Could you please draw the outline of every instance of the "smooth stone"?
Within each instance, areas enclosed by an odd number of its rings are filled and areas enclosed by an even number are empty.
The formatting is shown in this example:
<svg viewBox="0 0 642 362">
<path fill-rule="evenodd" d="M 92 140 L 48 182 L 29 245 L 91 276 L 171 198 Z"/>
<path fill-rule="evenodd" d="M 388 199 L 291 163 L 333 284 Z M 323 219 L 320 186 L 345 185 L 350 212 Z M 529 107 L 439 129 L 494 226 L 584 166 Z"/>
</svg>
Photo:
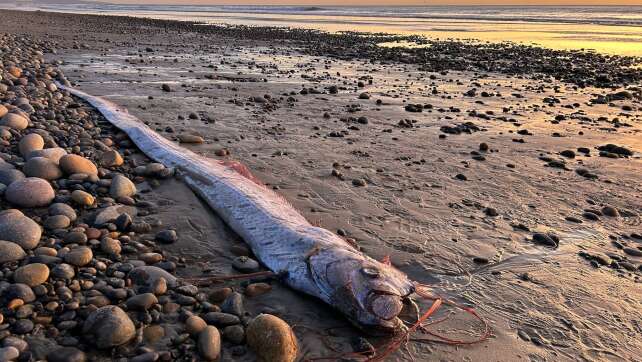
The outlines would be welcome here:
<svg viewBox="0 0 642 362">
<path fill-rule="evenodd" d="M 120 307 L 109 305 L 100 308 L 91 313 L 85 321 L 83 327 L 83 333 L 88 341 L 93 342 L 98 348 L 103 349 L 121 345 L 127 343 L 135 337 L 136 331 L 134 324 L 126 313 Z"/>
<path fill-rule="evenodd" d="M 48 148 L 40 150 L 34 150 L 28 154 L 27 159 L 30 159 L 36 157 L 42 157 L 46 158 L 50 160 L 59 166 L 60 159 L 64 156 L 68 154 L 63 148 L 55 147 L 53 148 Z"/>
<path fill-rule="evenodd" d="M 619 211 L 615 208 L 610 206 L 604 206 L 601 211 L 604 215 L 610 217 L 619 217 L 620 215 Z"/>
<path fill-rule="evenodd" d="M 212 326 L 207 326 L 198 336 L 197 346 L 199 353 L 203 359 L 210 361 L 216 360 L 219 357 L 221 349 L 221 343 L 220 334 L 217 328 Z"/>
<path fill-rule="evenodd" d="M 5 126 L 14 129 L 19 130 L 23 130 L 27 128 L 29 124 L 29 120 L 21 115 L 14 113 L 8 113 L 0 119 L 0 126 Z"/>
<path fill-rule="evenodd" d="M 162 230 L 156 234 L 155 239 L 160 242 L 166 244 L 172 243 L 176 241 L 177 241 L 178 237 L 177 234 L 175 230 Z"/>
<path fill-rule="evenodd" d="M 112 180 L 109 192 L 112 197 L 116 199 L 123 197 L 130 197 L 136 194 L 136 187 L 134 183 L 126 177 L 122 175 L 116 175 Z"/>
<path fill-rule="evenodd" d="M 13 277 L 15 282 L 24 284 L 33 287 L 42 284 L 47 281 L 49 277 L 50 271 L 48 267 L 44 264 L 38 263 L 33 263 L 21 267 L 17 269 L 14 273 Z"/>
<path fill-rule="evenodd" d="M 52 216 L 58 215 L 62 215 L 66 216 L 69 220 L 73 222 L 77 219 L 77 215 L 74 209 L 70 206 L 66 204 L 62 203 L 54 203 L 49 206 L 48 211 L 49 215 Z"/>
<path fill-rule="evenodd" d="M 33 157 L 28 160 L 24 166 L 23 170 L 26 176 L 31 177 L 36 177 L 41 178 L 47 180 L 53 180 L 61 178 L 63 174 L 61 170 L 57 164 L 51 160 L 47 158 L 41 157 Z"/>
<path fill-rule="evenodd" d="M 14 347 L 20 351 L 21 353 L 27 350 L 29 346 L 29 344 L 24 340 L 20 338 L 11 336 L 8 336 L 2 340 L 2 347 Z"/>
<path fill-rule="evenodd" d="M 223 312 L 233 314 L 239 316 L 243 316 L 244 312 L 243 303 L 243 297 L 239 292 L 234 292 L 229 295 L 221 305 L 221 309 Z"/>
<path fill-rule="evenodd" d="M 207 326 L 207 324 L 201 317 L 194 315 L 188 318 L 185 322 L 185 332 L 189 333 L 190 335 L 195 336 L 202 332 Z"/>
<path fill-rule="evenodd" d="M 64 347 L 54 350 L 46 355 L 47 362 L 86 362 L 87 358 L 86 353 L 74 347 Z"/>
<path fill-rule="evenodd" d="M 114 150 L 110 150 L 110 151 L 103 152 L 100 157 L 100 164 L 104 167 L 114 167 L 121 166 L 124 162 L 123 158 L 122 157 L 118 151 Z"/>
<path fill-rule="evenodd" d="M 182 134 L 178 136 L 180 143 L 199 144 L 203 143 L 204 141 L 203 137 L 195 135 L 183 134 Z"/>
<path fill-rule="evenodd" d="M 233 268 L 243 273 L 251 273 L 259 271 L 260 266 L 258 262 L 246 256 L 239 256 L 233 260 L 232 264 Z"/>
<path fill-rule="evenodd" d="M 146 310 L 150 309 L 153 305 L 158 304 L 158 299 L 154 294 L 150 293 L 143 293 L 145 294 L 140 294 L 132 297 L 127 300 L 126 305 L 129 310 Z"/>
<path fill-rule="evenodd" d="M 26 303 L 30 303 L 35 301 L 36 297 L 32 289 L 28 285 L 19 283 L 14 283 L 16 284 L 12 284 L 4 291 L 3 296 L 9 300 L 14 299 L 20 299 Z"/>
<path fill-rule="evenodd" d="M 223 337 L 228 341 L 234 344 L 240 344 L 244 342 L 245 338 L 245 331 L 241 325 L 234 325 L 223 328 Z"/>
<path fill-rule="evenodd" d="M 43 149 L 45 143 L 43 137 L 36 133 L 32 133 L 22 137 L 18 145 L 20 154 L 26 158 L 32 151 L 41 150 Z"/>
<path fill-rule="evenodd" d="M 67 174 L 78 174 L 80 173 L 90 175 L 97 175 L 98 171 L 97 168 L 93 162 L 81 156 L 73 154 L 68 154 L 61 157 L 59 163 L 63 171 Z"/>
<path fill-rule="evenodd" d="M 119 240 L 106 237 L 102 239 L 100 243 L 102 252 L 112 255 L 120 255 L 120 254 L 122 250 L 121 244 Z"/>
<path fill-rule="evenodd" d="M 297 339 L 289 325 L 284 321 L 277 317 L 269 314 L 260 314 L 248 324 L 246 332 L 246 338 L 248 346 L 253 350 L 258 357 L 260 361 L 271 362 L 294 362 L 297 356 Z"/>
<path fill-rule="evenodd" d="M 68 264 L 62 263 L 57 265 L 51 270 L 51 276 L 56 279 L 60 279 L 67 280 L 72 279 L 75 275 L 75 271 L 74 267 Z"/>
<path fill-rule="evenodd" d="M 272 287 L 270 284 L 264 283 L 253 283 L 249 285 L 248 285 L 245 290 L 245 294 L 249 297 L 255 297 L 266 293 L 270 291 L 271 291 Z"/>
<path fill-rule="evenodd" d="M 24 259 L 26 255 L 25 251 L 18 244 L 4 240 L 0 240 L 0 264 L 10 262 L 15 262 Z"/>
<path fill-rule="evenodd" d="M 123 205 L 116 205 L 103 208 L 98 210 L 92 217 L 94 226 L 99 227 L 105 224 L 116 220 L 122 213 L 126 213 L 133 217 L 137 216 L 137 209 L 134 207 Z"/>
<path fill-rule="evenodd" d="M 24 179 L 26 177 L 24 173 L 22 171 L 15 169 L 0 169 L 0 183 L 8 186 L 9 185 L 16 181 Z"/>
<path fill-rule="evenodd" d="M 83 206 L 91 206 L 95 202 L 95 198 L 90 194 L 84 191 L 80 190 L 74 190 L 71 195 L 71 199 L 77 204 Z"/>
<path fill-rule="evenodd" d="M 0 349 L 0 361 L 4 362 L 7 361 L 12 361 L 16 360 L 19 356 L 20 355 L 20 351 L 16 348 L 12 346 L 1 348 Z"/>
<path fill-rule="evenodd" d="M 53 230 L 58 229 L 63 229 L 69 227 L 71 223 L 71 221 L 67 216 L 63 215 L 55 215 L 47 218 L 43 224 L 43 226 L 47 229 Z"/>
<path fill-rule="evenodd" d="M 0 237 L 6 241 L 14 242 L 27 251 L 36 247 L 40 239 L 42 231 L 41 227 L 34 221 L 16 210 L 18 213 L 8 210 L 0 213 Z"/>
<path fill-rule="evenodd" d="M 23 207 L 31 208 L 36 207 L 41 207 L 49 205 L 55 197 L 55 193 L 49 182 L 43 179 L 34 177 L 30 177 L 11 183 L 5 192 L 6 199 L 13 204 Z"/>
<path fill-rule="evenodd" d="M 135 286 L 137 291 L 148 292 L 152 292 L 158 286 L 157 284 L 161 278 L 165 281 L 168 287 L 173 288 L 177 285 L 177 279 L 172 275 L 163 269 L 153 266 L 139 266 L 129 272 L 128 276 L 132 281 Z"/>
<path fill-rule="evenodd" d="M 641 250 L 634 248 L 629 247 L 625 247 L 624 249 L 623 247 L 623 252 L 631 256 L 638 257 L 642 257 L 642 250 Z"/>
<path fill-rule="evenodd" d="M 235 315 L 227 313 L 217 312 L 211 312 L 206 314 L 205 314 L 204 318 L 207 323 L 217 326 L 224 326 L 233 325 L 241 323 L 241 321 L 239 317 Z"/>
<path fill-rule="evenodd" d="M 80 267 L 89 264 L 93 258 L 93 254 L 91 249 L 85 246 L 81 246 L 73 249 L 64 255 L 63 259 L 68 263 L 72 265 Z"/>
</svg>

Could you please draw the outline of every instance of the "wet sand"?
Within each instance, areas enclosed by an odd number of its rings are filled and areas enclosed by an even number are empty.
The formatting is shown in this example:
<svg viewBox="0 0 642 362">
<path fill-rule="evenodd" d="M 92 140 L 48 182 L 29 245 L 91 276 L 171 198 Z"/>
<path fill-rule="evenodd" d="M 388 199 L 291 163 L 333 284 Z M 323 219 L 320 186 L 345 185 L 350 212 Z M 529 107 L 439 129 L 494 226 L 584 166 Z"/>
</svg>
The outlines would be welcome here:
<svg viewBox="0 0 642 362">
<path fill-rule="evenodd" d="M 68 79 L 81 90 L 116 102 L 172 140 L 182 134 L 199 134 L 206 143 L 186 146 L 208 157 L 241 161 L 316 224 L 354 239 L 366 254 L 379 259 L 389 255 L 394 265 L 415 280 L 432 285 L 437 293 L 474 307 L 492 325 L 493 337 L 482 344 L 460 347 L 431 343 L 410 343 L 389 360 L 638 360 L 642 344 L 640 266 L 642 198 L 642 107 L 640 86 L 581 87 L 542 76 L 459 70 L 425 71 L 420 64 L 352 58 L 340 59 L 302 51 L 297 44 L 238 37 L 223 37 L 156 27 L 143 22 L 135 36 L 118 20 L 108 30 L 82 26 L 83 17 L 71 27 L 63 15 L 11 12 L 0 31 L 48 38 L 57 52 L 45 58 L 59 61 Z M 181 238 L 167 249 L 185 258 L 189 267 L 178 271 L 184 276 L 202 275 L 207 270 L 231 273 L 232 246 L 243 243 L 179 181 L 154 190 L 153 194 L 164 205 L 156 216 L 177 229 Z M 301 344 L 301 359 L 336 354 L 332 349 L 350 351 L 350 337 L 361 334 L 330 308 L 275 283 L 271 293 L 245 300 L 248 311 L 272 310 L 293 326 Z M 430 330 L 457 338 L 474 338 L 480 327 L 459 312 Z M 624 146 L 634 153 L 628 157 L 600 157 L 598 147 L 610 143 Z M 553 233 L 559 237 L 557 248 L 532 242 L 535 233 Z M 600 104 L 593 101 L 599 96 L 625 91 L 630 96 Z M 618 209 L 618 217 L 602 215 L 604 206 Z M 217 156 L 222 148 L 230 151 L 230 156 Z M 161 84 L 169 85 L 171 92 L 162 91 Z M 448 315 L 447 307 L 436 318 Z M 589 148 L 588 156 L 577 148 Z"/>
</svg>

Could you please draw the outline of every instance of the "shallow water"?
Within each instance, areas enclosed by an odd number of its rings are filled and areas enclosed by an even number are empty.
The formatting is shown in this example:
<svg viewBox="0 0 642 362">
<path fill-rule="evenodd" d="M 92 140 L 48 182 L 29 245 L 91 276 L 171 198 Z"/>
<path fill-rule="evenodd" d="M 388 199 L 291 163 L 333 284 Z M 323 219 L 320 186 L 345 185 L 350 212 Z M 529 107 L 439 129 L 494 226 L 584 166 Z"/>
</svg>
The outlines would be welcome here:
<svg viewBox="0 0 642 362">
<path fill-rule="evenodd" d="M 486 6 L 474 7 L 453 6 L 399 7 L 322 7 L 254 6 L 175 6 L 141 5 L 74 4 L 68 5 L 46 5 L 31 9 L 80 13 L 123 15 L 161 19 L 192 21 L 201 21 L 205 23 L 310 28 L 333 32 L 348 31 L 396 33 L 401 34 L 415 34 L 442 39 L 473 39 L 481 41 L 498 42 L 508 41 L 526 44 L 534 44 L 556 49 L 593 50 L 602 53 L 621 55 L 642 56 L 642 6 L 566 7 L 534 6 L 510 7 Z"/>
</svg>

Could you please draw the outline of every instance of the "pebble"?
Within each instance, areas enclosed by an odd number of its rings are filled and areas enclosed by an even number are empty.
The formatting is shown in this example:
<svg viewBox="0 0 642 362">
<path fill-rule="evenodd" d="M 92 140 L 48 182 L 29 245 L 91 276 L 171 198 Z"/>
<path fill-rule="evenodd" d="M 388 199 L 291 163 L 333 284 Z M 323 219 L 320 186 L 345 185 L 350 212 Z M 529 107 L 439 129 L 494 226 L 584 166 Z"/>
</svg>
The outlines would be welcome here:
<svg viewBox="0 0 642 362">
<path fill-rule="evenodd" d="M 638 249 L 629 247 L 624 247 L 622 250 L 625 254 L 636 257 L 642 257 L 642 251 Z"/>
<path fill-rule="evenodd" d="M 33 263 L 21 267 L 17 269 L 14 273 L 13 277 L 15 282 L 24 284 L 33 287 L 44 283 L 48 280 L 50 272 L 49 268 L 45 264 L 37 263 Z"/>
<path fill-rule="evenodd" d="M 3 169 L 5 170 L 0 170 L 0 183 L 4 184 L 5 185 L 10 185 L 15 182 L 19 180 L 25 179 L 25 175 L 22 171 L 14 169 Z"/>
<path fill-rule="evenodd" d="M 159 288 L 158 282 L 162 279 L 166 285 L 165 291 L 167 287 L 174 288 L 177 283 L 177 279 L 172 275 L 163 269 L 153 266 L 139 266 L 129 272 L 128 276 L 134 284 L 137 292 L 151 292 L 157 295 L 164 294 L 164 292 L 159 294 L 158 286 Z"/>
<path fill-rule="evenodd" d="M 110 238 L 109 237 L 105 237 L 100 241 L 101 251 L 103 252 L 110 255 L 120 255 L 122 250 L 121 244 L 119 240 Z"/>
<path fill-rule="evenodd" d="M 23 170 L 26 176 L 31 177 L 35 177 L 47 180 L 55 180 L 61 178 L 63 175 L 62 171 L 56 163 L 49 159 L 44 157 L 33 157 L 28 160 L 24 166 Z"/>
<path fill-rule="evenodd" d="M 537 244 L 553 247 L 557 247 L 559 243 L 559 239 L 553 234 L 548 233 L 534 233 L 532 237 L 533 242 Z"/>
<path fill-rule="evenodd" d="M 202 332 L 207 326 L 207 323 L 201 317 L 194 315 L 188 318 L 185 322 L 185 332 L 189 333 L 191 335 L 195 336 Z"/>
<path fill-rule="evenodd" d="M 60 229 L 69 227 L 71 223 L 71 221 L 67 216 L 63 215 L 55 215 L 47 218 L 43 224 L 43 226 L 47 229 L 53 230 L 56 229 Z"/>
<path fill-rule="evenodd" d="M 86 354 L 82 351 L 75 347 L 63 347 L 54 350 L 47 354 L 47 362 L 86 362 L 87 358 Z"/>
<path fill-rule="evenodd" d="M 7 288 L 3 294 L 4 297 L 10 300 L 13 299 L 18 299 L 25 303 L 30 303 L 35 301 L 36 297 L 31 287 L 25 284 L 18 283 L 14 283 Z"/>
<path fill-rule="evenodd" d="M 245 294 L 249 297 L 254 297 L 259 296 L 268 292 L 271 291 L 272 287 L 270 284 L 264 283 L 253 283 L 249 285 L 248 285 L 245 290 Z"/>
<path fill-rule="evenodd" d="M 619 217 L 620 215 L 619 211 L 615 208 L 610 206 L 606 206 L 601 209 L 602 214 L 609 217 Z"/>
<path fill-rule="evenodd" d="M 122 175 L 116 175 L 112 180 L 109 191 L 111 196 L 116 199 L 123 197 L 130 197 L 136 194 L 136 187 L 134 183 L 126 177 Z"/>
<path fill-rule="evenodd" d="M 239 272 L 246 273 L 251 273 L 259 271 L 260 267 L 258 262 L 246 256 L 241 256 L 234 258 L 232 265 L 234 269 L 238 270 Z"/>
<path fill-rule="evenodd" d="M 22 156 L 26 158 L 32 151 L 42 150 L 44 146 L 44 139 L 40 135 L 35 133 L 31 133 L 22 137 L 19 143 L 19 151 Z"/>
<path fill-rule="evenodd" d="M 100 164 L 105 167 L 117 167 L 123 165 L 124 161 L 123 158 L 119 152 L 115 150 L 111 150 L 109 151 L 103 152 L 100 157 Z"/>
<path fill-rule="evenodd" d="M 223 328 L 223 338 L 233 344 L 240 344 L 244 342 L 245 338 L 245 332 L 244 328 L 240 325 L 233 325 Z"/>
<path fill-rule="evenodd" d="M 240 318 L 233 314 L 218 312 L 211 312 L 204 315 L 204 320 L 209 324 L 217 326 L 224 326 L 233 325 L 241 323 Z"/>
<path fill-rule="evenodd" d="M 260 361 L 271 362 L 292 362 L 296 360 L 298 347 L 296 337 L 290 327 L 286 322 L 275 316 L 268 314 L 260 314 L 249 323 L 246 332 L 246 337 L 248 345 L 255 353 L 258 357 Z"/>
<path fill-rule="evenodd" d="M 3 240 L 13 242 L 17 244 L 25 250 L 30 250 L 36 247 L 40 239 L 42 231 L 41 227 L 33 220 L 25 216 L 20 211 L 12 209 L 0 212 L 0 235 Z"/>
<path fill-rule="evenodd" d="M 156 234 L 155 239 L 160 242 L 166 244 L 168 244 L 176 242 L 178 238 L 177 234 L 175 230 L 162 230 Z"/>
<path fill-rule="evenodd" d="M 53 216 L 58 215 L 63 215 L 67 217 L 72 222 L 76 220 L 77 216 L 75 210 L 70 206 L 66 204 L 62 203 L 54 203 L 49 206 L 48 211 L 49 215 Z"/>
<path fill-rule="evenodd" d="M 204 141 L 203 137 L 195 135 L 186 134 L 182 134 L 178 136 L 180 143 L 199 144 L 203 143 Z"/>
<path fill-rule="evenodd" d="M 11 262 L 15 262 L 23 259 L 27 256 L 25 252 L 18 244 L 8 241 L 0 240 L 0 264 Z"/>
<path fill-rule="evenodd" d="M 8 113 L 0 119 L 0 126 L 8 127 L 17 130 L 23 130 L 27 128 L 29 124 L 28 119 L 16 113 Z"/>
<path fill-rule="evenodd" d="M 132 297 L 127 300 L 126 305 L 129 310 L 146 310 L 150 309 L 153 305 L 158 304 L 158 299 L 154 294 L 150 293 L 144 293 Z"/>
<path fill-rule="evenodd" d="M 120 308 L 116 306 L 110 305 L 99 308 L 91 313 L 85 321 L 83 325 L 83 333 L 88 341 L 94 343 L 98 348 L 103 349 L 121 345 L 127 343 L 135 337 L 136 331 L 134 324 L 126 313 Z"/>
<path fill-rule="evenodd" d="M 61 157 L 59 161 L 60 166 L 63 171 L 67 174 L 78 174 L 97 175 L 98 171 L 97 168 L 93 162 L 81 156 L 73 154 L 68 154 Z"/>
<path fill-rule="evenodd" d="M 71 195 L 72 200 L 77 204 L 81 206 L 91 206 L 95 202 L 95 198 L 90 194 L 84 191 L 80 190 L 74 190 Z"/>
<path fill-rule="evenodd" d="M 40 150 L 35 150 L 29 153 L 27 159 L 35 157 L 43 157 L 49 159 L 53 162 L 59 165 L 60 159 L 65 155 L 67 155 L 67 153 L 64 149 L 57 147 L 53 148 L 48 148 Z"/>
<path fill-rule="evenodd" d="M 63 259 L 68 263 L 75 266 L 81 267 L 86 265 L 90 263 L 93 257 L 92 249 L 84 246 L 76 247 L 64 255 Z"/>
<path fill-rule="evenodd" d="M 0 361 L 12 361 L 16 360 L 19 356 L 20 355 L 20 351 L 16 348 L 12 346 L 1 348 L 0 349 Z"/>
<path fill-rule="evenodd" d="M 31 208 L 47 206 L 52 202 L 55 196 L 55 193 L 49 182 L 43 179 L 34 177 L 29 177 L 24 179 L 16 181 L 10 184 L 5 192 L 6 199 L 13 204 L 22 207 Z"/>
<path fill-rule="evenodd" d="M 211 361 L 215 360 L 220 356 L 221 345 L 220 334 L 217 328 L 212 326 L 207 326 L 198 336 L 198 340 L 197 345 L 199 353 L 203 359 Z"/>
</svg>

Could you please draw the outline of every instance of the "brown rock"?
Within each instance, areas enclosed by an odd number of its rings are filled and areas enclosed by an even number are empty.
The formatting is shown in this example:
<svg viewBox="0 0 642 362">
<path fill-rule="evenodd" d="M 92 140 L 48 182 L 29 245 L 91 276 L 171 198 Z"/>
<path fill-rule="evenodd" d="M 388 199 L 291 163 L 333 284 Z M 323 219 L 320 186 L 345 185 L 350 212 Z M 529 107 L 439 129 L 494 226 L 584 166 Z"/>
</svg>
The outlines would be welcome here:
<svg viewBox="0 0 642 362">
<path fill-rule="evenodd" d="M 270 362 L 294 362 L 297 356 L 297 340 L 292 330 L 288 324 L 279 318 L 275 316 L 267 314 L 260 314 L 249 323 L 246 332 L 246 337 L 248 345 L 255 353 L 261 361 Z"/>
<path fill-rule="evenodd" d="M 30 152 L 38 150 L 42 150 L 44 146 L 44 139 L 40 135 L 35 133 L 30 134 L 26 135 L 20 140 L 19 144 L 19 148 L 20 154 L 24 157 L 29 156 Z"/>
<path fill-rule="evenodd" d="M 72 154 L 61 156 L 60 161 L 60 166 L 66 174 L 78 174 L 78 173 L 90 175 L 97 175 L 98 171 L 97 168 L 92 161 L 78 155 Z"/>
</svg>

